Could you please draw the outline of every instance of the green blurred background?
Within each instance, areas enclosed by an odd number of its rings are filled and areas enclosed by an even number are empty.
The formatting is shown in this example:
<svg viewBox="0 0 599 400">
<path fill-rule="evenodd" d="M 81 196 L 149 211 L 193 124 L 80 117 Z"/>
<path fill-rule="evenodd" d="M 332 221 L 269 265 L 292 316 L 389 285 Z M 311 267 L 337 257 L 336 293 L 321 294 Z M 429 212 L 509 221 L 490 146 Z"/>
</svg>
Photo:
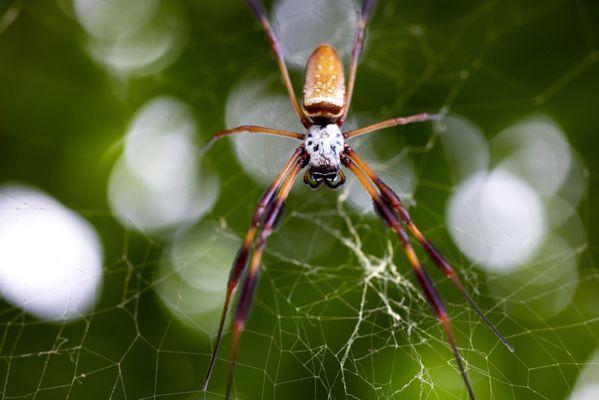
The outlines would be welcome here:
<svg viewBox="0 0 599 400">
<path fill-rule="evenodd" d="M 284 141 L 263 141 L 244 153 L 248 139 L 218 142 L 202 159 L 197 150 L 215 131 L 237 123 L 254 122 L 299 130 L 286 100 L 267 41 L 243 1 L 99 0 L 0 0 L 0 200 L 7 200 L 0 209 L 0 243 L 11 234 L 2 224 L 17 224 L 30 205 L 13 192 L 16 184 L 47 195 L 89 222 L 101 242 L 101 270 L 87 273 L 97 278 L 91 299 L 73 314 L 49 317 L 29 309 L 27 282 L 19 281 L 25 292 L 3 300 L 0 312 L 0 391 L 3 399 L 223 399 L 230 336 L 226 334 L 210 389 L 200 390 L 214 340 L 228 269 L 262 189 L 294 144 Z M 353 125 L 426 111 L 448 111 L 448 124 L 424 124 L 386 131 L 359 145 L 407 199 L 416 222 L 457 267 L 471 292 L 517 349 L 515 355 L 502 348 L 438 271 L 431 271 L 455 324 L 459 343 L 479 399 L 593 399 L 599 397 L 599 359 L 595 354 L 599 340 L 599 272 L 595 264 L 598 215 L 593 206 L 599 162 L 596 156 L 599 95 L 599 5 L 595 0 L 521 1 L 439 1 L 381 0 L 371 25 L 352 105 Z M 246 399 L 466 399 L 467 395 L 442 332 L 414 284 L 408 264 L 389 232 L 366 210 L 368 203 L 353 190 L 313 192 L 298 184 L 287 205 L 284 221 L 269 243 L 257 297 L 243 338 L 234 387 L 235 397 Z M 456 189 L 466 178 L 461 161 L 481 155 L 483 169 L 499 166 L 513 143 L 500 134 L 532 117 L 570 144 L 565 154 L 573 160 L 559 189 L 539 195 L 547 221 L 531 254 L 510 271 L 491 270 L 463 254 L 447 211 Z M 332 34 L 341 53 L 346 56 L 359 6 L 351 1 L 281 0 L 266 4 L 273 12 L 288 58 L 300 65 L 319 34 Z M 0 257 L 0 277 L 3 294 L 18 263 Z M 290 66 L 297 92 L 302 82 L 301 67 Z M 30 252 L 44 254 L 44 244 L 31 238 Z M 460 136 L 464 130 L 483 141 L 478 147 Z M 34 267 L 52 275 L 55 259 Z M 75 286 L 58 278 L 57 290 Z M 516 234 L 514 247 L 526 246 Z M 545 164 L 531 168 L 543 175 Z"/>
</svg>

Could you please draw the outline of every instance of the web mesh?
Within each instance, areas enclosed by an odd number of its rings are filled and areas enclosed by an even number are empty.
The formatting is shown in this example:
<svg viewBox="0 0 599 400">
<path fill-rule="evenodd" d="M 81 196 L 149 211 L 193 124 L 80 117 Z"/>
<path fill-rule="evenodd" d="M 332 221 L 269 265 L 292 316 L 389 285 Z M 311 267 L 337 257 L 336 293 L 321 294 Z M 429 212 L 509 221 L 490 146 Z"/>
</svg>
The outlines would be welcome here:
<svg viewBox="0 0 599 400">
<path fill-rule="evenodd" d="M 267 245 L 259 288 L 241 346 L 233 393 L 243 399 L 297 398 L 336 399 L 455 399 L 467 397 L 450 349 L 436 320 L 409 271 L 409 264 L 391 233 L 352 195 L 357 183 L 352 181 L 340 192 L 294 190 L 281 225 Z M 226 269 L 216 269 L 210 278 L 194 276 L 201 264 L 232 260 L 262 189 L 232 161 L 233 153 L 220 143 L 207 158 L 213 170 L 221 172 L 220 200 L 203 220 L 179 232 L 143 233 L 119 226 L 107 206 L 92 208 L 72 207 L 104 232 L 106 250 L 102 293 L 96 306 L 80 318 L 69 322 L 42 322 L 7 302 L 1 310 L 0 389 L 3 399 L 81 398 L 116 399 L 222 399 L 227 366 L 230 334 L 226 333 L 210 391 L 202 392 L 201 383 L 215 337 L 215 328 L 225 289 Z M 413 185 L 397 177 L 398 191 L 403 194 L 418 225 L 456 267 L 468 290 L 517 350 L 511 355 L 490 333 L 446 279 L 436 272 L 422 251 L 417 254 L 431 272 L 453 322 L 459 346 L 478 397 L 494 399 L 589 399 L 599 381 L 595 353 L 598 342 L 599 322 L 596 291 L 599 279 L 594 257 L 595 246 L 589 240 L 591 199 L 584 193 L 566 223 L 549 226 L 542 244 L 520 272 L 508 275 L 483 272 L 454 245 L 445 214 L 449 199 L 463 177 L 443 137 L 447 126 L 413 126 L 361 143 L 362 151 L 374 154 L 377 171 L 394 170 L 400 161 L 413 164 Z M 500 3 L 491 0 L 465 5 L 383 1 L 369 33 L 369 45 L 359 72 L 354 108 L 369 115 L 392 116 L 433 109 L 480 118 L 489 137 L 514 122 L 500 116 L 509 114 L 514 120 L 542 110 L 559 120 L 559 104 L 583 108 L 577 92 L 596 71 L 599 54 L 592 19 L 598 9 L 585 2 Z M 555 20 L 576 28 L 577 47 L 555 63 L 546 63 L 543 49 L 530 49 L 516 42 Z M 256 44 L 256 55 L 241 51 L 230 74 L 261 75 L 272 62 L 265 46 Z M 154 84 L 173 91 L 187 85 L 184 66 L 167 70 Z M 188 100 L 211 104 L 221 114 L 224 98 L 211 89 L 218 77 L 210 78 L 206 92 L 185 94 Z M 249 22 L 215 38 L 220 45 L 240 39 L 235 35 L 261 35 Z M 578 164 L 567 181 L 595 179 L 575 152 L 571 153 Z M 531 69 L 518 65 L 528 50 L 538 55 Z M 0 20 L 0 34 L 9 29 L 15 10 Z M 577 129 L 577 112 L 563 115 L 564 124 Z M 561 31 L 557 28 L 546 31 L 548 43 L 555 42 Z M 191 34 L 192 42 L 213 28 L 208 25 Z M 190 45 L 192 54 L 210 48 L 204 43 Z M 192 16 L 202 8 L 191 2 L 188 12 Z M 497 153 L 492 154 L 489 166 L 500 165 Z M 206 134 L 220 124 L 205 122 Z M 553 208 L 550 199 L 543 199 L 547 213 Z M 277 112 L 264 117 L 284 120 Z M 381 94 L 375 100 L 365 92 Z"/>
</svg>

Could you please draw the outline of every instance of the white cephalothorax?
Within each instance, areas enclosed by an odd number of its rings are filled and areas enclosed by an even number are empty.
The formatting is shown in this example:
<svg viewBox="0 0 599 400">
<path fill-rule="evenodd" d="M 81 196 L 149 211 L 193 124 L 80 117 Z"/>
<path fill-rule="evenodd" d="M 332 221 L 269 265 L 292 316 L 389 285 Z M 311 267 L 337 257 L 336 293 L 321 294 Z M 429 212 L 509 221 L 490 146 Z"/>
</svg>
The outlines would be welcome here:
<svg viewBox="0 0 599 400">
<path fill-rule="evenodd" d="M 344 138 L 341 130 L 337 124 L 329 124 L 325 126 L 315 125 L 310 127 L 305 137 L 305 148 L 310 157 L 310 166 L 322 171 L 335 171 L 339 169 L 340 165 L 340 153 L 343 149 L 344 143 Z"/>
</svg>

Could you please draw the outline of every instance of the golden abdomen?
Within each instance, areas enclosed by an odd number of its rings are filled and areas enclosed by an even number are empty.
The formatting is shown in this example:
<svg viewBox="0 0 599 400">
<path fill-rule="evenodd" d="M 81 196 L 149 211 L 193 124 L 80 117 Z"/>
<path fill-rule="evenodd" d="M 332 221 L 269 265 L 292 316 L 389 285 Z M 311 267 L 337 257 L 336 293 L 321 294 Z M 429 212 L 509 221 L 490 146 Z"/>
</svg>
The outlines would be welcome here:
<svg viewBox="0 0 599 400">
<path fill-rule="evenodd" d="M 313 120 L 324 120 L 330 122 L 334 122 L 343 114 L 345 103 L 345 90 L 343 66 L 340 58 L 334 48 L 325 44 L 316 48 L 309 58 L 307 64 L 305 74 L 305 81 L 303 93 L 303 106 L 305 114 Z"/>
</svg>

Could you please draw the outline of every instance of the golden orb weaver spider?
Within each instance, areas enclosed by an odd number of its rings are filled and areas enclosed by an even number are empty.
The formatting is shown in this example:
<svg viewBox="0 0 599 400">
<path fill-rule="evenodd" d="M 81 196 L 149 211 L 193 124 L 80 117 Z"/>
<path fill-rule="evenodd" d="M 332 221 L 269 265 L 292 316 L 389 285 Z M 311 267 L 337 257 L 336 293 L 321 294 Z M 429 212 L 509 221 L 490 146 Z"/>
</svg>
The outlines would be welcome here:
<svg viewBox="0 0 599 400">
<path fill-rule="evenodd" d="M 342 165 L 353 173 L 372 199 L 376 213 L 398 237 L 427 300 L 444 331 L 471 399 L 476 399 L 467 376 L 448 315 L 430 277 L 417 258 L 405 228 L 414 236 L 428 256 L 446 277 L 450 279 L 479 317 L 508 349 L 513 352 L 513 348 L 490 321 L 466 291 L 456 272 L 432 244 L 423 235 L 413 222 L 410 215 L 397 194 L 379 178 L 376 174 L 345 141 L 349 139 L 385 128 L 417 122 L 436 120 L 439 116 L 426 113 L 386 120 L 369 126 L 344 132 L 342 128 L 351 102 L 358 63 L 362 48 L 367 24 L 378 0 L 364 0 L 352 49 L 348 85 L 346 91 L 343 66 L 339 56 L 332 46 L 324 44 L 317 47 L 307 61 L 302 106 L 298 102 L 278 43 L 260 0 L 245 0 L 260 22 L 267 35 L 294 110 L 307 131 L 301 133 L 250 125 L 246 125 L 217 132 L 208 145 L 222 137 L 240 133 L 258 133 L 287 137 L 303 141 L 286 162 L 274 181 L 260 198 L 244 241 L 234 261 L 227 284 L 226 295 L 216 341 L 204 383 L 204 391 L 207 389 L 222 338 L 225 321 L 232 295 L 245 270 L 245 274 L 232 324 L 232 342 L 230 364 L 225 397 L 229 399 L 241 334 L 244 328 L 257 282 L 260 263 L 266 242 L 281 216 L 283 205 L 297 176 L 304 167 L 308 167 L 304 175 L 304 183 L 316 190 L 323 182 L 333 190 L 345 183 L 345 174 L 340 169 Z"/>
</svg>

